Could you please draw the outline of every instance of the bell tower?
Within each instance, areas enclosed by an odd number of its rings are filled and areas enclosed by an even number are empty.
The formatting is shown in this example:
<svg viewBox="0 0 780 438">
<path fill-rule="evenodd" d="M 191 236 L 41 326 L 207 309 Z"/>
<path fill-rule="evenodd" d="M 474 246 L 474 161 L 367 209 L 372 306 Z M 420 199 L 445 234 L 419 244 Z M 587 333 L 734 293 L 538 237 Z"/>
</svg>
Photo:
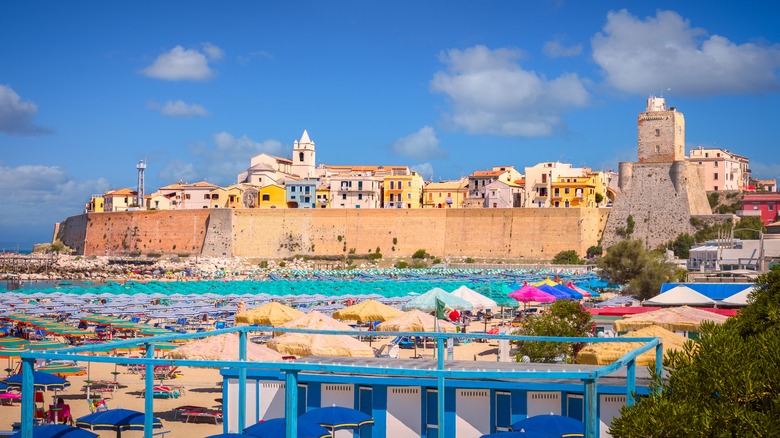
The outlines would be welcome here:
<svg viewBox="0 0 780 438">
<path fill-rule="evenodd" d="M 315 145 L 310 139 L 306 129 L 302 135 L 301 139 L 294 141 L 292 159 L 292 172 L 296 175 L 303 178 L 315 177 L 316 158 Z"/>
<path fill-rule="evenodd" d="M 663 97 L 650 97 L 647 101 L 646 111 L 639 114 L 638 119 L 638 163 L 669 163 L 677 161 L 685 161 L 685 122 L 683 114 L 677 111 L 675 107 L 668 108 Z"/>
</svg>

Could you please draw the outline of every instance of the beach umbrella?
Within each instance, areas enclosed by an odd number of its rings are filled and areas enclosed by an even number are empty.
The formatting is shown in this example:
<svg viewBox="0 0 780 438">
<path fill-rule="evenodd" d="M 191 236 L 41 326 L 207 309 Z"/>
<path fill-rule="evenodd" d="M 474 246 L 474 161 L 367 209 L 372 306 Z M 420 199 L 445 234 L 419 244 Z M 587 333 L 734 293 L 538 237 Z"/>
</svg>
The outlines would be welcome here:
<svg viewBox="0 0 780 438">
<path fill-rule="evenodd" d="M 456 332 L 456 328 L 454 324 L 444 320 L 436 320 L 435 316 L 423 312 L 419 310 L 411 310 L 397 317 L 380 324 L 376 327 L 377 331 L 408 332 L 434 332 L 436 328 L 441 332 Z M 417 342 L 414 342 L 415 356 L 417 356 Z"/>
<path fill-rule="evenodd" d="M 671 331 L 689 331 L 698 332 L 702 321 L 712 321 L 716 323 L 722 323 L 726 321 L 728 317 L 704 310 L 686 306 L 676 307 L 665 308 L 621 319 L 614 322 L 615 329 L 620 332 L 639 329 L 652 325 L 656 325 Z"/>
<path fill-rule="evenodd" d="M 534 285 L 537 289 L 548 294 L 553 295 L 556 299 L 573 299 L 573 292 L 575 291 L 571 291 L 572 293 L 569 293 L 570 290 L 561 290 L 555 287 L 550 286 L 546 284 L 542 284 L 538 286 Z"/>
<path fill-rule="evenodd" d="M 77 419 L 76 422 L 76 427 L 93 430 L 109 430 L 117 432 L 117 437 L 120 437 L 122 431 L 133 430 L 144 430 L 144 413 L 132 410 L 120 408 L 116 408 L 90 414 Z M 155 417 L 153 421 L 153 429 L 157 429 L 162 428 L 162 424 L 159 418 Z"/>
<path fill-rule="evenodd" d="M 70 386 L 70 382 L 60 377 L 46 373 L 37 371 L 33 371 L 33 380 L 35 389 L 44 391 L 53 390 L 61 390 Z M 22 372 L 9 377 L 2 381 L 11 386 L 17 386 L 21 387 L 22 383 Z"/>
<path fill-rule="evenodd" d="M 472 304 L 474 311 L 490 309 L 498 307 L 497 302 L 489 298 L 484 296 L 465 286 L 461 286 L 451 293 L 451 295 L 462 299 Z"/>
<path fill-rule="evenodd" d="M 563 437 L 580 437 L 584 436 L 584 422 L 569 417 L 558 415 L 550 414 L 548 415 L 539 415 L 526 418 L 511 425 L 512 430 L 523 430 L 527 432 L 535 432 L 547 434 L 548 436 Z"/>
<path fill-rule="evenodd" d="M 329 407 L 323 407 L 310 410 L 299 417 L 299 420 L 317 424 L 325 428 L 330 429 L 332 433 L 340 429 L 350 429 L 359 428 L 365 425 L 373 425 L 374 421 L 372 417 L 358 410 L 334 405 Z"/>
<path fill-rule="evenodd" d="M 247 438 L 247 434 L 231 433 L 221 433 L 223 434 L 211 435 L 205 438 Z"/>
<path fill-rule="evenodd" d="M 284 437 L 286 432 L 286 422 L 284 418 L 276 418 L 257 423 L 244 429 L 244 438 L 248 435 L 263 438 Z M 325 428 L 315 423 L 307 421 L 302 421 L 299 419 L 297 423 L 297 438 L 326 438 L 331 437 L 331 433 Z"/>
<path fill-rule="evenodd" d="M 7 347 L 17 348 L 29 344 L 29 341 L 24 339 L 12 336 L 8 336 L 4 337 L 0 337 L 0 349 L 9 348 Z"/>
<path fill-rule="evenodd" d="M 342 322 L 336 320 L 316 310 L 313 310 L 308 313 L 280 325 L 280 327 L 289 328 L 304 328 L 320 330 L 343 330 L 350 331 L 355 330 L 350 326 Z"/>
<path fill-rule="evenodd" d="M 304 313 L 277 302 L 270 302 L 261 306 L 240 314 L 237 314 L 235 318 L 236 323 L 244 323 L 252 325 L 266 325 L 277 326 L 304 315 Z"/>
<path fill-rule="evenodd" d="M 714 305 L 716 301 L 702 294 L 691 288 L 684 285 L 678 285 L 661 294 L 655 296 L 647 300 L 643 301 L 643 305 L 653 306 L 658 305 L 701 305 L 705 306 L 710 305 Z"/>
<path fill-rule="evenodd" d="M 479 438 L 551 438 L 555 435 L 544 433 L 521 430 L 520 431 L 504 432 L 500 432 L 489 434 L 483 435 Z"/>
<path fill-rule="evenodd" d="M 184 359 L 207 360 L 238 360 L 239 354 L 239 335 L 236 333 L 228 333 L 220 335 L 207 337 L 189 342 L 176 348 L 170 352 L 170 357 Z M 282 355 L 272 349 L 248 341 L 246 347 L 247 359 L 249 361 L 257 362 L 282 361 Z"/>
<path fill-rule="evenodd" d="M 536 302 L 544 303 L 545 302 L 552 302 L 556 300 L 556 297 L 541 290 L 531 285 L 530 286 L 527 282 L 519 289 L 508 294 L 509 296 L 518 301 L 523 303 Z"/>
<path fill-rule="evenodd" d="M 588 345 L 578 352 L 575 361 L 582 364 L 603 365 L 611 364 L 627 353 L 644 345 L 644 343 L 634 342 L 601 342 Z M 658 337 L 662 339 L 664 355 L 670 350 L 682 350 L 688 339 L 678 334 L 657 326 L 648 326 L 641 329 L 633 331 L 621 336 L 621 338 L 640 337 L 644 337 L 651 338 Z M 636 365 L 643 366 L 654 366 L 655 362 L 655 351 L 654 349 L 641 354 L 636 359 Z"/>
<path fill-rule="evenodd" d="M 558 283 L 552 280 L 548 277 L 547 277 L 543 280 L 532 284 L 532 285 L 537 288 L 543 285 L 551 286 L 552 287 L 558 284 Z"/>
<path fill-rule="evenodd" d="M 64 424 L 43 424 L 32 428 L 32 438 L 92 438 L 99 437 L 99 435 L 89 431 Z M 10 436 L 12 438 L 22 438 L 21 431 L 19 431 Z"/>
<path fill-rule="evenodd" d="M 302 357 L 311 355 L 322 356 L 374 357 L 375 355 L 373 348 L 350 336 L 344 335 L 333 335 L 298 333 L 286 333 L 267 341 L 268 348 L 275 350 L 283 355 L 289 355 L 298 357 Z"/>
<path fill-rule="evenodd" d="M 403 312 L 398 309 L 379 302 L 373 299 L 370 299 L 348 307 L 338 310 L 333 313 L 333 317 L 337 319 L 364 322 L 378 321 L 382 322 L 402 314 Z"/>
<path fill-rule="evenodd" d="M 451 309 L 462 310 L 472 310 L 473 306 L 472 304 L 458 297 L 454 296 L 439 288 L 434 288 L 424 294 L 417 296 L 413 299 L 403 305 L 402 308 L 405 311 L 416 309 L 426 312 L 435 312 L 437 300 L 442 302 Z"/>
</svg>

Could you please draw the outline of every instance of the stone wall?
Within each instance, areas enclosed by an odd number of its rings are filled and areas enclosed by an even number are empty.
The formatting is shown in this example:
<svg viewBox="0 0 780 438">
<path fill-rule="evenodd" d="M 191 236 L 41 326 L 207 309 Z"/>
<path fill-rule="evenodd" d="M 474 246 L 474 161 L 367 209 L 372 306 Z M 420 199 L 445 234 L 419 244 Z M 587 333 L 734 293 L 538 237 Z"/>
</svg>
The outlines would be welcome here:
<svg viewBox="0 0 780 438">
<path fill-rule="evenodd" d="M 103 213 L 96 213 L 69 218 L 60 227 L 59 237 L 71 247 L 80 248 L 79 254 L 125 254 L 137 249 L 144 253 L 152 252 L 173 253 L 185 252 L 216 256 L 232 256 L 278 258 L 297 254 L 320 255 L 348 255 L 352 249 L 357 254 L 365 254 L 378 248 L 385 257 L 409 256 L 421 248 L 439 257 L 533 258 L 550 259 L 559 251 L 574 249 L 583 256 L 588 247 L 597 244 L 606 223 L 609 209 L 581 208 L 516 209 L 304 209 L 286 210 L 256 209 L 228 209 Z"/>
<path fill-rule="evenodd" d="M 686 232 L 692 234 L 696 232 L 690 222 L 691 215 L 710 215 L 710 210 L 699 165 L 691 163 L 679 161 L 671 163 L 635 163 L 631 166 L 621 166 L 621 172 L 625 167 L 630 169 L 630 178 L 620 178 L 622 192 L 615 202 L 604 232 L 603 247 L 608 247 L 622 239 L 617 230 L 626 227 L 628 215 L 632 216 L 636 226 L 631 237 L 643 240 L 648 248 L 654 248 L 676 238 L 678 234 Z"/>
</svg>

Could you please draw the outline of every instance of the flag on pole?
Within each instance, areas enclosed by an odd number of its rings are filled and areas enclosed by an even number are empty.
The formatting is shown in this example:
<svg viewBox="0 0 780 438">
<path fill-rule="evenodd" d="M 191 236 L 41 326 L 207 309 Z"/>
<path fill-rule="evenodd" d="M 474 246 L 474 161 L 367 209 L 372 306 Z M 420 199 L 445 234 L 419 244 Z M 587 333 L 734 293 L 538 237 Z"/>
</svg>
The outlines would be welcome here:
<svg viewBox="0 0 780 438">
<path fill-rule="evenodd" d="M 437 319 L 442 319 L 447 320 L 449 314 L 453 309 L 448 306 L 445 302 L 437 298 L 436 301 L 436 308 L 435 315 Z"/>
</svg>

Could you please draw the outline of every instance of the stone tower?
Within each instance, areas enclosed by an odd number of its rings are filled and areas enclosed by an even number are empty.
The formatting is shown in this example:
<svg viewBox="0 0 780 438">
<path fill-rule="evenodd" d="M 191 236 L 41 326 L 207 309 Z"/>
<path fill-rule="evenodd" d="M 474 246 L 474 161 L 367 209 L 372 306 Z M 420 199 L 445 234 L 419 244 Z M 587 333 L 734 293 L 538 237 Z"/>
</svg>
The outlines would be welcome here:
<svg viewBox="0 0 780 438">
<path fill-rule="evenodd" d="M 685 117 L 673 107 L 667 108 L 664 98 L 652 97 L 647 100 L 647 110 L 638 115 L 638 159 L 637 163 L 619 162 L 619 186 L 620 192 L 615 201 L 606 224 L 602 244 L 606 248 L 620 241 L 630 230 L 629 221 L 634 223 L 630 238 L 643 240 L 648 248 L 655 248 L 674 239 L 681 233 L 695 233 L 694 227 L 691 223 L 691 216 L 710 216 L 711 212 L 704 187 L 703 167 L 685 160 Z M 630 215 L 633 221 L 628 220 Z"/>
<path fill-rule="evenodd" d="M 315 144 L 310 139 L 306 130 L 305 130 L 300 140 L 301 141 L 294 141 L 292 159 L 292 173 L 300 177 L 305 178 L 314 177 L 315 175 L 316 159 Z"/>
</svg>

